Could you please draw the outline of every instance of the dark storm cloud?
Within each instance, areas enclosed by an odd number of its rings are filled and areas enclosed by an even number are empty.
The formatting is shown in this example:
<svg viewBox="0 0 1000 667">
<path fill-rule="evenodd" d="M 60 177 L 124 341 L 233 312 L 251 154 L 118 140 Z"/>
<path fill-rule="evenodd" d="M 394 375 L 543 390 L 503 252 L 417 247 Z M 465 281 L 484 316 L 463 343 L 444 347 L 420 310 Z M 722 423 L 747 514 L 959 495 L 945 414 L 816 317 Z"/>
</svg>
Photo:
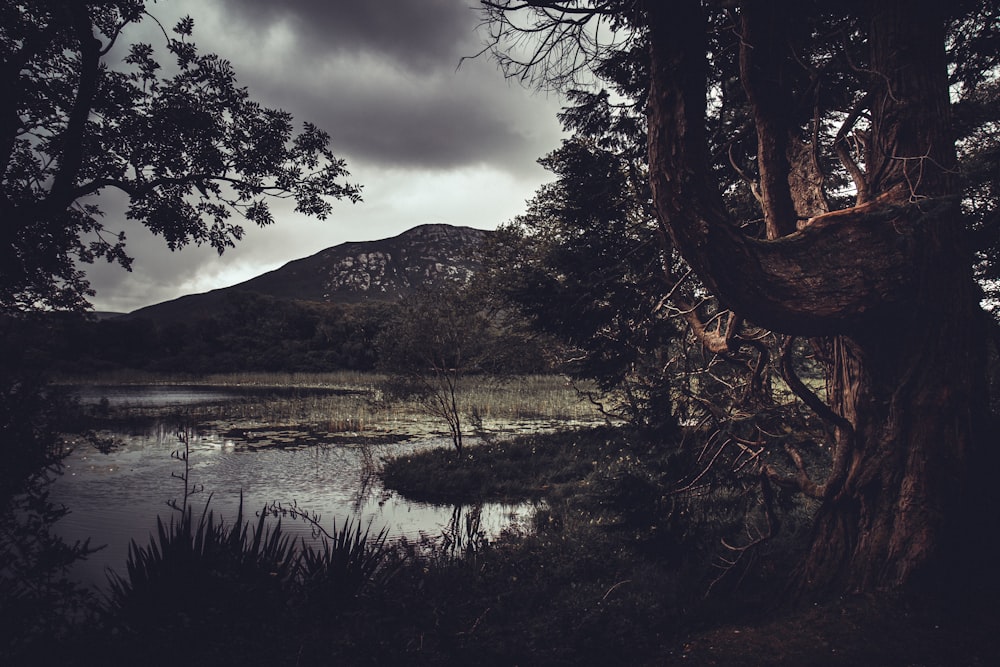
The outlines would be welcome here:
<svg viewBox="0 0 1000 667">
<path fill-rule="evenodd" d="M 455 67 L 461 57 L 474 53 L 481 39 L 474 33 L 479 18 L 471 0 L 287 0 L 281 3 L 270 0 L 224 0 L 225 5 L 236 19 L 263 31 L 276 22 L 289 21 L 304 51 L 336 53 L 366 51 L 376 51 L 407 69 L 418 70 L 437 69 L 443 66 Z"/>
<path fill-rule="evenodd" d="M 347 69 L 331 73 L 323 87 L 311 87 L 289 78 L 258 81 L 254 88 L 258 93 L 282 103 L 293 102 L 298 115 L 319 125 L 331 133 L 334 151 L 355 160 L 396 167 L 445 169 L 486 162 L 513 173 L 534 169 L 534 161 L 551 147 L 558 101 L 537 99 L 528 114 L 520 103 L 529 96 L 525 90 L 508 91 L 503 82 L 483 71 L 488 63 L 476 62 L 466 66 L 467 71 L 419 80 Z"/>
<path fill-rule="evenodd" d="M 476 31 L 480 18 L 470 0 L 381 0 L 362 3 L 356 0 L 274 2 L 265 0 L 222 0 L 218 8 L 224 20 L 222 34 L 194 35 L 210 49 L 225 44 L 226 56 L 233 60 L 241 80 L 257 99 L 293 112 L 299 121 L 308 120 L 332 133 L 334 149 L 354 163 L 360 161 L 390 167 L 444 169 L 487 163 L 514 174 L 532 172 L 535 160 L 553 147 L 557 103 L 536 99 L 529 105 L 530 92 L 507 84 L 487 56 L 461 61 L 479 50 L 482 38 Z"/>
</svg>

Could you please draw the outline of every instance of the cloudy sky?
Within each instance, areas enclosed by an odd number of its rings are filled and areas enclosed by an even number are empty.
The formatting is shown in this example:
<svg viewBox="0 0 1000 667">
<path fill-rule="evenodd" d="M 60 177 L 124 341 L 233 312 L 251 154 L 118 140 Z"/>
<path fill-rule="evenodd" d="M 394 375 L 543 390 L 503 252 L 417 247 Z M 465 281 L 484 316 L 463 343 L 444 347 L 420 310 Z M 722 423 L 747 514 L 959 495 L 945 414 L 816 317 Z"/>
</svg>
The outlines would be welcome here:
<svg viewBox="0 0 1000 667">
<path fill-rule="evenodd" d="M 473 0 L 160 0 L 147 7 L 168 28 L 186 13 L 195 20 L 194 41 L 202 52 L 213 52 L 233 62 L 239 80 L 260 103 L 292 112 L 297 122 L 310 121 L 331 133 L 334 153 L 347 160 L 351 181 L 362 184 L 364 203 L 336 202 L 334 215 L 325 222 L 303 217 L 274 203 L 276 225 L 263 229 L 248 224 L 245 240 L 220 257 L 212 249 L 189 247 L 173 253 L 138 226 L 127 224 L 110 208 L 105 221 L 109 229 L 124 229 L 135 261 L 132 273 L 101 263 L 85 268 L 98 295 L 92 300 L 97 310 L 127 311 L 179 296 L 231 285 L 341 242 L 387 238 L 419 224 L 439 222 L 490 229 L 518 215 L 539 185 L 551 178 L 535 161 L 558 145 L 562 136 L 556 116 L 562 101 L 552 94 L 537 93 L 506 81 L 486 56 L 458 63 L 481 49 L 485 35 L 476 29 L 480 19 Z"/>
</svg>

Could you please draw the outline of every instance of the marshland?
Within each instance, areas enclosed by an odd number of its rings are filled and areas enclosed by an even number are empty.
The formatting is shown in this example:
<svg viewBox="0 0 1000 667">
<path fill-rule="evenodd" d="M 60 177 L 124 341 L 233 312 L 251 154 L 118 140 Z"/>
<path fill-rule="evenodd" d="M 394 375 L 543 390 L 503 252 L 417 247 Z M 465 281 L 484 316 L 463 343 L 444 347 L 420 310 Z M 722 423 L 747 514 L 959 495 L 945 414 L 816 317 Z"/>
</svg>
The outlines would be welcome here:
<svg viewBox="0 0 1000 667">
<path fill-rule="evenodd" d="M 189 504 L 208 505 L 222 519 L 234 518 L 241 504 L 259 513 L 267 506 L 295 504 L 301 511 L 386 531 L 388 538 L 438 539 L 454 528 L 452 516 L 459 505 L 409 498 L 382 483 L 384 461 L 435 448 L 448 441 L 447 426 L 408 401 L 389 401 L 382 395 L 386 377 L 375 373 L 238 373 L 197 376 L 118 373 L 84 379 L 63 377 L 53 383 L 78 401 L 77 436 L 67 439 L 62 475 L 52 489 L 52 499 L 73 510 L 59 525 L 59 534 L 69 541 L 90 539 L 102 549 L 77 565 L 77 575 L 99 589 L 106 581 L 105 570 L 123 570 L 130 540 L 143 541 L 159 515 L 168 516 L 169 503 Z M 586 387 L 574 385 L 561 376 L 525 376 L 498 383 L 469 378 L 463 392 L 464 412 L 473 418 L 470 438 L 507 439 L 521 433 L 542 433 L 570 427 L 585 428 L 607 420 L 586 397 Z M 491 537 L 526 520 L 534 506 L 523 497 L 474 505 L 484 531 Z M 309 535 L 309 528 L 300 526 L 299 534 Z"/>
<path fill-rule="evenodd" d="M 49 492 L 71 512 L 55 521 L 55 534 L 69 541 L 90 538 L 88 550 L 104 546 L 71 566 L 62 602 L 41 630 L 60 641 L 20 654 L 41 663 L 86 664 L 94 654 L 113 664 L 141 657 L 152 664 L 323 664 L 331 656 L 349 664 L 386 664 L 415 659 L 428 664 L 664 664 L 724 660 L 721 664 L 752 664 L 776 651 L 784 664 L 813 663 L 819 647 L 837 641 L 837 660 L 894 662 L 901 656 L 952 656 L 952 642 L 970 640 L 961 605 L 949 608 L 948 626 L 915 597 L 868 603 L 848 599 L 811 607 L 790 618 L 776 611 L 763 626 L 753 616 L 773 604 L 806 534 L 814 506 L 785 498 L 783 532 L 743 552 L 738 547 L 760 536 L 745 517 L 755 504 L 746 487 L 728 485 L 711 470 L 721 459 L 736 468 L 747 449 L 717 439 L 700 424 L 690 424 L 666 439 L 629 426 L 598 409 L 594 387 L 554 375 L 468 380 L 469 439 L 461 456 L 456 453 L 447 427 L 417 403 L 386 399 L 385 375 L 373 373 L 238 373 L 202 377 L 125 372 L 86 378 L 59 377 L 49 388 L 73 396 L 68 457 Z M 913 626 L 933 623 L 940 630 L 902 645 L 892 638 L 909 636 Z M 845 627 L 876 626 L 885 638 L 873 645 L 869 631 L 845 637 Z M 749 663 L 741 661 L 746 641 L 754 642 Z M 794 642 L 781 636 L 790 626 L 798 631 Z"/>
</svg>

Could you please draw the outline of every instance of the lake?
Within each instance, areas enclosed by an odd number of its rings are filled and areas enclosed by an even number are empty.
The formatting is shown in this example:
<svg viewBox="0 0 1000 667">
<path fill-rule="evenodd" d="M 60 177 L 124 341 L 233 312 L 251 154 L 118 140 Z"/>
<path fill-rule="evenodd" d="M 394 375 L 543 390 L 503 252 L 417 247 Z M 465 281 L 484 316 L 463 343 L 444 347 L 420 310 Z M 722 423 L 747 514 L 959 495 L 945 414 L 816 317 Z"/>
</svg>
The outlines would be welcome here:
<svg viewBox="0 0 1000 667">
<path fill-rule="evenodd" d="M 187 440 L 190 503 L 197 515 L 209 500 L 211 510 L 229 520 L 235 517 L 242 493 L 245 513 L 249 517 L 274 502 L 319 514 L 327 531 L 347 520 L 360 521 L 375 532 L 385 528 L 393 538 L 436 538 L 456 527 L 458 514 L 474 510 L 412 502 L 382 487 L 376 473 L 381 459 L 433 447 L 452 446 L 443 428 L 416 416 L 396 415 L 377 428 L 370 424 L 360 432 L 328 432 L 311 422 L 298 424 L 266 423 L 254 418 L 217 418 L 221 413 L 245 411 L 247 403 L 282 402 L 283 391 L 262 394 L 259 388 L 151 385 L 78 387 L 76 391 L 85 409 L 122 410 L 131 417 L 145 414 L 145 418 L 123 420 L 119 427 L 99 434 L 114 441 L 114 446 L 104 452 L 81 440 L 64 462 L 64 473 L 53 485 L 51 498 L 72 511 L 56 525 L 56 532 L 71 542 L 91 538 L 91 546 L 107 545 L 74 568 L 73 578 L 98 588 L 106 583 L 106 568 L 124 574 L 129 540 L 134 539 L 145 546 L 159 516 L 168 519 L 174 511 L 167 502 L 183 502 L 185 465 L 180 456 Z M 530 504 L 510 505 L 491 503 L 481 507 L 482 528 L 489 537 L 529 519 L 534 509 Z M 508 426 L 515 431 L 551 429 L 557 422 L 527 419 Z M 309 539 L 311 532 L 306 524 L 285 518 L 281 527 Z M 323 389 L 295 393 L 295 400 L 326 400 Z M 361 400 L 350 392 L 331 390 L 332 400 Z"/>
</svg>

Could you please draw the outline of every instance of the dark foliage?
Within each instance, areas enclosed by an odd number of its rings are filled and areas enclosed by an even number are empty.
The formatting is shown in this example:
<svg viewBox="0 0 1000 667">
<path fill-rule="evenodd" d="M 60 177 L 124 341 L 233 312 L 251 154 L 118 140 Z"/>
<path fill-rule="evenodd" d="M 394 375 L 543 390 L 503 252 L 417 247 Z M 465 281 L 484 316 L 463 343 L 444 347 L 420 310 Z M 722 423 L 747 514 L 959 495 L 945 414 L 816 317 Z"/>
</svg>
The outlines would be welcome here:
<svg viewBox="0 0 1000 667">
<path fill-rule="evenodd" d="M 145 548 L 133 540 L 130 545 L 126 576 L 111 575 L 110 610 L 117 628 L 130 634 L 148 636 L 152 633 L 170 634 L 193 627 L 206 631 L 221 631 L 260 626 L 265 624 L 271 609 L 280 610 L 284 605 L 284 595 L 295 569 L 291 539 L 278 528 L 268 529 L 263 513 L 253 526 L 243 519 L 242 502 L 237 517 L 229 527 L 215 518 L 207 505 L 196 522 L 190 505 L 166 522 L 158 518 L 156 535 Z"/>
<path fill-rule="evenodd" d="M 0 662 L 7 664 L 28 664 L 38 649 L 54 642 L 62 642 L 75 635 L 94 608 L 92 597 L 69 577 L 70 566 L 93 551 L 88 542 L 69 544 L 54 533 L 54 524 L 67 514 L 68 509 L 49 500 L 49 485 L 60 472 L 65 450 L 60 431 L 73 410 L 72 402 L 22 368 L 18 360 L 10 356 L 11 350 L 5 346 L 4 361 L 0 375 L 0 454 L 4 457 L 0 470 Z"/>
<path fill-rule="evenodd" d="M 229 293 L 216 312 L 194 315 L 186 321 L 156 321 L 136 316 L 96 320 L 85 315 L 55 314 L 12 323 L 38 367 L 73 375 L 120 369 L 136 369 L 157 372 L 204 373 L 246 371 L 320 372 L 341 369 L 372 370 L 377 362 L 374 342 L 394 309 L 391 304 L 336 305 L 289 301 L 250 293 Z"/>
<path fill-rule="evenodd" d="M 233 213 L 261 226 L 274 222 L 267 203 L 272 195 L 293 197 L 298 211 L 325 218 L 332 209 L 329 198 L 359 199 L 359 187 L 340 182 L 347 174 L 344 162 L 331 154 L 328 134 L 308 123 L 296 134 L 289 113 L 259 106 L 237 82 L 231 64 L 213 54 L 201 54 L 191 40 L 194 22 L 187 16 L 162 37 L 174 74 L 164 75 L 153 44 L 130 44 L 123 62 L 109 62 L 109 54 L 130 25 L 146 19 L 145 1 L 81 2 L 58 0 L 50 2 L 4 4 L 0 12 L 0 40 L 2 97 L 0 168 L 3 176 L 0 203 L 4 223 L 0 238 L 0 310 L 6 313 L 36 309 L 83 309 L 91 292 L 80 264 L 102 258 L 128 268 L 132 262 L 125 249 L 125 232 L 106 228 L 94 196 L 113 189 L 128 197 L 127 219 L 142 223 L 174 250 L 190 243 L 210 245 L 221 252 L 243 237 L 243 227 L 230 221 Z"/>
<path fill-rule="evenodd" d="M 671 429 L 673 420 L 669 379 L 663 372 L 669 361 L 669 345 L 679 335 L 675 325 L 659 312 L 666 289 L 662 267 L 670 250 L 662 245 L 646 214 L 641 176 L 623 154 L 601 146 L 602 141 L 579 135 L 540 161 L 559 178 L 539 191 L 529 205 L 529 211 L 501 229 L 488 247 L 490 281 L 501 298 L 528 318 L 533 326 L 564 346 L 560 361 L 573 376 L 596 380 L 603 393 L 617 395 L 608 408 L 620 412 L 638 426 Z M 581 102 L 606 106 L 606 97 Z"/>
</svg>

